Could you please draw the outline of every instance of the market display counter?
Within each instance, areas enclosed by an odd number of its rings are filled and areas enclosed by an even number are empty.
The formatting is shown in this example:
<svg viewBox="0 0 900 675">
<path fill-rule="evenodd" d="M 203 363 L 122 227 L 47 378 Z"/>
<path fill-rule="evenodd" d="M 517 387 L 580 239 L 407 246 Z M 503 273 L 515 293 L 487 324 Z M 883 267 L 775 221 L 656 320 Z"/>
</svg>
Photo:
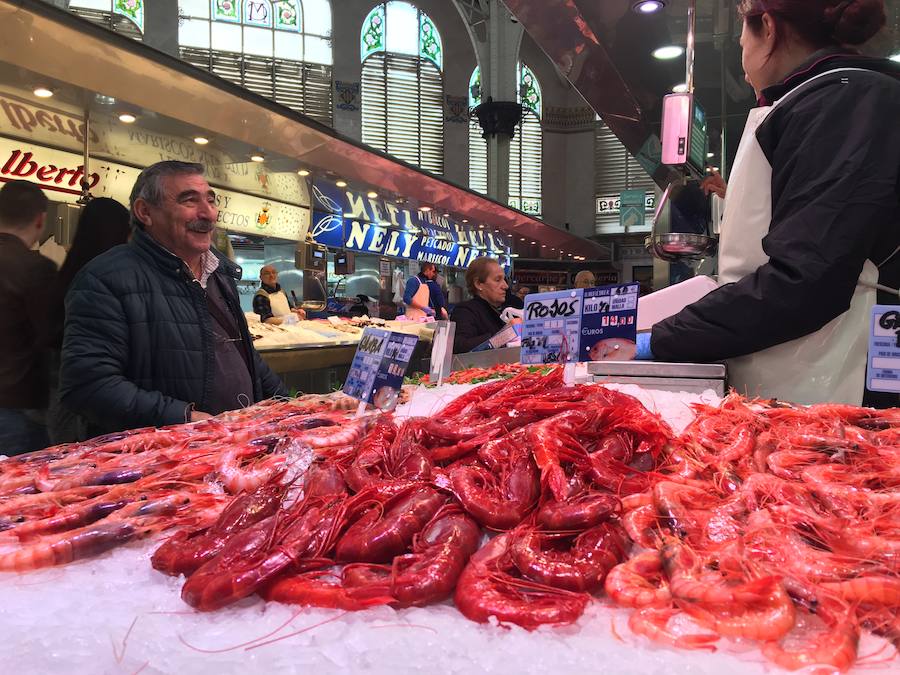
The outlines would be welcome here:
<svg viewBox="0 0 900 675">
<path fill-rule="evenodd" d="M 340 329 L 325 321 L 301 321 L 295 324 L 278 326 L 259 323 L 257 314 L 247 313 L 250 335 L 263 336 L 254 341 L 254 346 L 271 369 L 280 376 L 289 390 L 308 393 L 327 393 L 340 388 L 344 382 L 364 328 L 349 321 L 342 322 Z M 428 324 L 402 321 L 380 322 L 376 327 L 415 335 L 420 338 L 410 363 L 411 371 L 422 370 L 429 357 L 433 330 Z"/>
<path fill-rule="evenodd" d="M 757 642 L 720 640 L 714 651 L 681 649 L 657 645 L 630 630 L 631 609 L 615 608 L 605 596 L 599 593 L 575 623 L 528 631 L 515 625 L 479 624 L 465 618 L 449 600 L 426 607 L 395 610 L 384 605 L 356 612 L 292 606 L 249 597 L 227 608 L 205 613 L 192 610 L 180 598 L 184 579 L 164 575 L 151 568 L 150 557 L 161 541 L 159 537 L 126 545 L 73 564 L 30 571 L 26 574 L 0 573 L 0 615 L 8 648 L 0 651 L 0 672 L 135 673 L 286 672 L 325 674 L 353 672 L 386 673 L 558 673 L 613 672 L 624 675 L 669 672 L 742 675 L 781 672 L 763 661 Z M 624 385 L 610 386 L 633 396 L 664 419 L 677 435 L 694 419 L 693 404 L 716 405 L 721 399 L 713 393 L 675 393 Z M 430 417 L 473 388 L 469 385 L 412 388 L 409 401 L 397 408 L 396 417 Z M 891 646 L 863 631 L 857 651 L 862 659 L 850 673 L 897 672 Z M 0 537 L 0 556 L 13 547 Z"/>
</svg>

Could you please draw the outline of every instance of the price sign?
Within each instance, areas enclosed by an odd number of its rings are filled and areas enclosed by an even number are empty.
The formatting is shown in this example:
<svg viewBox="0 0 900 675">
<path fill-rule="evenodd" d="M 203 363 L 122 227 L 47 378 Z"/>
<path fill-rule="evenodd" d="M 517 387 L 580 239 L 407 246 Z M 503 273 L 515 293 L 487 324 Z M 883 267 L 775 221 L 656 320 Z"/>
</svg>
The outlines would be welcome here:
<svg viewBox="0 0 900 675">
<path fill-rule="evenodd" d="M 343 388 L 344 393 L 365 403 L 370 403 L 382 410 L 392 410 L 396 405 L 399 392 L 414 349 L 418 341 L 416 336 L 373 328 L 366 328 L 361 339 Z"/>
<path fill-rule="evenodd" d="M 522 335 L 521 360 L 523 364 L 557 363 L 604 360 L 632 360 L 635 354 L 636 319 L 639 284 L 628 284 L 528 295 L 525 300 L 525 320 Z"/>
<path fill-rule="evenodd" d="M 866 382 L 867 388 L 873 391 L 900 392 L 900 306 L 882 305 L 874 305 L 870 331 Z"/>
</svg>

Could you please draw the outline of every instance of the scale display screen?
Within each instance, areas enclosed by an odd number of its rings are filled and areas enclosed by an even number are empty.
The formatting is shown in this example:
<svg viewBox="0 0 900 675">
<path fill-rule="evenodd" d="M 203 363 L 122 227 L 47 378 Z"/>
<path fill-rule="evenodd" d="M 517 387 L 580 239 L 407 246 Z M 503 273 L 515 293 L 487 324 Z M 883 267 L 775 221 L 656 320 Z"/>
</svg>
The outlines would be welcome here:
<svg viewBox="0 0 900 675">
<path fill-rule="evenodd" d="M 701 176 L 705 175 L 705 171 L 708 149 L 708 125 L 705 113 L 695 98 L 693 101 L 693 116 L 690 134 L 690 141 L 688 161 L 692 168 Z"/>
</svg>

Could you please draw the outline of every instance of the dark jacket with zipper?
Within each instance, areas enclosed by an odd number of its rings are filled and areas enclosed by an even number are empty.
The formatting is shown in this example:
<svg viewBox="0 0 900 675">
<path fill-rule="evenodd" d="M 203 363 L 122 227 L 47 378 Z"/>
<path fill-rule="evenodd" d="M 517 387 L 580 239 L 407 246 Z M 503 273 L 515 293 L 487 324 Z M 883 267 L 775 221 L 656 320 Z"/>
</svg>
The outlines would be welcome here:
<svg viewBox="0 0 900 675">
<path fill-rule="evenodd" d="M 813 76 L 840 68 L 863 68 L 825 75 L 777 106 L 756 130 L 757 139 L 772 168 L 772 221 L 761 246 L 770 260 L 739 281 L 724 285 L 652 328 L 651 349 L 657 361 L 711 362 L 752 353 L 813 333 L 847 310 L 866 259 L 872 260 L 880 269 L 881 284 L 897 284 L 900 254 L 894 255 L 900 239 L 900 64 L 836 50 L 822 50 L 779 84 L 763 90 L 760 103 L 767 106 Z"/>
<path fill-rule="evenodd" d="M 166 251 L 142 230 L 136 230 L 130 243 L 114 248 L 90 262 L 76 277 L 66 298 L 66 319 L 60 377 L 61 400 L 69 409 L 89 419 L 96 434 L 139 427 L 182 423 L 190 418 L 191 408 L 204 412 L 212 394 L 215 357 L 212 322 L 205 291 L 181 259 Z M 248 361 L 255 401 L 286 393 L 283 385 L 255 351 L 240 304 L 235 281 L 241 277 L 241 268 L 214 250 L 220 265 L 210 276 L 206 285 L 217 283 L 249 351 Z"/>
<path fill-rule="evenodd" d="M 453 353 L 463 353 L 468 352 L 489 339 L 503 328 L 505 324 L 497 311 L 487 302 L 479 297 L 460 303 L 455 306 L 450 319 L 456 324 Z"/>
</svg>

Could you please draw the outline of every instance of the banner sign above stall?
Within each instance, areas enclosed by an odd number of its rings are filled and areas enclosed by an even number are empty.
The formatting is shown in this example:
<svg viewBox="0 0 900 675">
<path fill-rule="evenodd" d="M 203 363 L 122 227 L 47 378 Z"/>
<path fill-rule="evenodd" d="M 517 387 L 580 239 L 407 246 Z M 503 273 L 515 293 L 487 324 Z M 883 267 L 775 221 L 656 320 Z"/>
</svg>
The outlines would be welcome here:
<svg viewBox="0 0 900 675">
<path fill-rule="evenodd" d="M 481 229 L 468 227 L 434 213 L 403 209 L 390 202 L 340 188 L 328 181 L 316 180 L 313 186 L 313 198 L 314 208 L 311 235 L 317 242 L 333 248 L 344 248 L 358 252 L 435 263 L 442 266 L 465 267 L 475 258 L 485 255 L 498 259 L 508 269 L 511 245 L 510 237 Z"/>
<path fill-rule="evenodd" d="M 84 175 L 83 156 L 76 154 L 0 137 L 0 182 L 12 180 L 29 180 L 41 186 L 53 201 L 75 203 L 81 193 L 80 180 Z M 228 231 L 287 239 L 297 241 L 305 239 L 311 212 L 307 209 L 215 187 L 218 212 L 218 225 Z M 132 188 L 140 172 L 137 168 L 92 158 L 89 165 L 89 174 L 86 178 L 92 197 L 110 197 L 127 206 Z"/>
<path fill-rule="evenodd" d="M 89 155 L 144 167 L 165 159 L 200 163 L 204 165 L 208 182 L 230 189 L 301 206 L 310 205 L 307 181 L 294 171 L 272 172 L 263 164 L 250 161 L 246 156 L 235 155 L 212 145 L 199 145 L 191 138 L 178 136 L 184 125 L 162 116 L 154 116 L 154 129 L 142 127 L 140 118 L 133 124 L 123 124 L 113 112 L 105 113 L 102 106 L 96 107 L 91 112 L 89 144 Z M 83 150 L 85 131 L 83 112 L 77 108 L 55 100 L 52 104 L 34 101 L 29 92 L 8 87 L 0 90 L 0 134 L 29 141 L 36 144 L 53 146 L 79 153 Z"/>
<path fill-rule="evenodd" d="M 536 364 L 602 360 L 632 360 L 635 354 L 636 320 L 639 284 L 632 283 L 618 285 L 535 294 L 530 294 L 525 298 L 524 323 L 522 334 L 521 363 Z"/>
<path fill-rule="evenodd" d="M 405 374 L 418 340 L 417 336 L 373 328 L 366 328 L 361 339 L 343 388 L 344 393 L 365 403 L 370 403 L 380 410 L 392 410 L 396 405 Z"/>
<path fill-rule="evenodd" d="M 869 390 L 900 393 L 900 306 L 882 305 L 873 306 L 871 326 L 869 333 L 869 343 L 866 383 Z"/>
</svg>

